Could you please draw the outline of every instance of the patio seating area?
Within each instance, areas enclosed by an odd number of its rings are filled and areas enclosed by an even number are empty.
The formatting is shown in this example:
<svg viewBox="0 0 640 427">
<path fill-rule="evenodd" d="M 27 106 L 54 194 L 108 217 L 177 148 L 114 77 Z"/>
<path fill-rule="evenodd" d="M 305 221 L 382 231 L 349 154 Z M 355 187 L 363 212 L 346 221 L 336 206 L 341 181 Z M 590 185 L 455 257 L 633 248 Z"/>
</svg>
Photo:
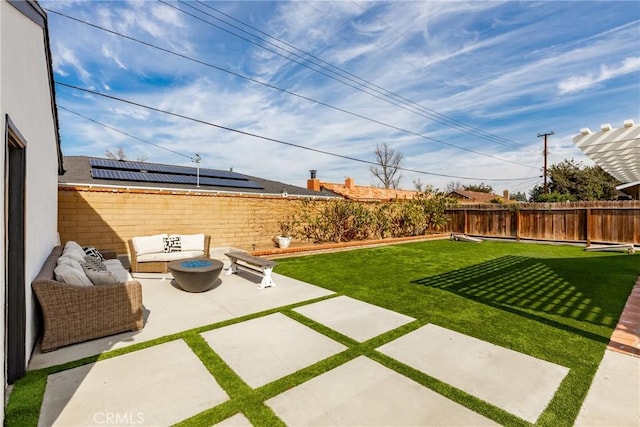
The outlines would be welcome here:
<svg viewBox="0 0 640 427">
<path fill-rule="evenodd" d="M 42 381 L 42 403 L 38 426 L 96 425 L 216 425 L 237 426 L 286 424 L 298 425 L 501 425 L 505 421 L 495 418 L 495 410 L 470 409 L 462 403 L 467 399 L 483 400 L 487 408 L 498 408 L 513 420 L 536 424 L 571 369 L 439 326 L 276 273 L 277 288 L 259 289 L 261 276 L 242 271 L 232 275 L 221 275 L 212 288 L 202 293 L 183 292 L 167 274 L 136 274 L 143 288 L 145 328 L 66 347 L 47 353 L 34 352 L 29 369 L 47 374 L 33 381 Z M 627 382 L 617 382 L 619 389 L 591 393 L 580 415 L 581 426 L 609 420 L 614 406 L 618 423 L 633 420 L 638 386 Z M 609 374 L 624 377 L 640 368 L 640 359 L 627 357 L 614 363 L 606 362 L 616 355 L 606 357 L 594 383 L 607 390 Z M 445 397 L 439 390 L 438 382 L 458 388 L 459 398 Z M 611 404 L 612 397 L 625 406 L 621 408 Z"/>
</svg>

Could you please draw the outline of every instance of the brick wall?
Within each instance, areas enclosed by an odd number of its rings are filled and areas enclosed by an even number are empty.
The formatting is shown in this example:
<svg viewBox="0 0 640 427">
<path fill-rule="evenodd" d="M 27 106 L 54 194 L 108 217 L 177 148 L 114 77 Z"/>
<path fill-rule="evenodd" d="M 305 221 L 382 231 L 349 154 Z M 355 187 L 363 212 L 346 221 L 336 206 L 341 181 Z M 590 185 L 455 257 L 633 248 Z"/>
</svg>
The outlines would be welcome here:
<svg viewBox="0 0 640 427">
<path fill-rule="evenodd" d="M 278 222 L 297 210 L 301 204 L 301 200 L 293 198 L 226 195 L 217 195 L 209 193 L 191 193 L 159 191 L 72 187 L 60 187 L 58 201 L 59 232 L 62 243 L 70 240 L 104 249 L 112 249 L 121 254 L 127 253 L 127 240 L 132 237 L 162 233 L 188 234 L 203 233 L 211 235 L 211 247 L 235 247 L 251 251 L 254 244 L 258 248 L 274 247 L 272 239 L 278 234 Z"/>
</svg>

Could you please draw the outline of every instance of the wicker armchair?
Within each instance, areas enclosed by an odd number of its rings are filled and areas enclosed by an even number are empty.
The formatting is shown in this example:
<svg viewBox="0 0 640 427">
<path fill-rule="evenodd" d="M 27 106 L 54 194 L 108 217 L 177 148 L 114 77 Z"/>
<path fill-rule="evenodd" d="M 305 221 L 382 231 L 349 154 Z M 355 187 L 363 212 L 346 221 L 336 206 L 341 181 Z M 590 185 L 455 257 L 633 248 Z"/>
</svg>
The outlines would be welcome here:
<svg viewBox="0 0 640 427">
<path fill-rule="evenodd" d="M 62 252 L 62 247 L 56 247 L 52 251 L 32 285 L 41 307 L 43 316 L 43 330 L 41 348 L 42 352 L 52 351 L 62 346 L 102 337 L 122 332 L 140 330 L 143 326 L 142 285 L 137 281 L 100 286 L 82 287 L 65 284 L 55 280 L 54 271 L 58 259 Z"/>
</svg>

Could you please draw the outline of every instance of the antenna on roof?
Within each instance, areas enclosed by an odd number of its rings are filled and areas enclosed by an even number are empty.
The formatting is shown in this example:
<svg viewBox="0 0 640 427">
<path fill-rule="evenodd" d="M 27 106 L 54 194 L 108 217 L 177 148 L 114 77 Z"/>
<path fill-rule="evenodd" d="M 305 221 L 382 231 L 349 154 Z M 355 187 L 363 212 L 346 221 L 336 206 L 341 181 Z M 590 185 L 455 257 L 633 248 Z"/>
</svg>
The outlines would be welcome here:
<svg viewBox="0 0 640 427">
<path fill-rule="evenodd" d="M 199 187 L 199 162 L 200 164 L 201 156 L 197 153 L 196 153 L 194 158 L 192 158 L 192 161 L 196 163 L 197 171 L 197 187 Z"/>
</svg>

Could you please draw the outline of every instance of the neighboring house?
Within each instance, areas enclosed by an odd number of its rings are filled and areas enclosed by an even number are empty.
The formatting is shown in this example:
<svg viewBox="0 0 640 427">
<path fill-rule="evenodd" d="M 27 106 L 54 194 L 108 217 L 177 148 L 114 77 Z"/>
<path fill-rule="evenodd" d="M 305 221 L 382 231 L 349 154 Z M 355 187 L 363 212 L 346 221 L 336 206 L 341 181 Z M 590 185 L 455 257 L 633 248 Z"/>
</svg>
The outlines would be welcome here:
<svg viewBox="0 0 640 427">
<path fill-rule="evenodd" d="M 58 179 L 60 186 L 84 186 L 112 188 L 129 188 L 161 190 L 177 190 L 193 192 L 224 194 L 255 195 L 314 198 L 315 197 L 335 197 L 335 195 L 326 191 L 319 192 L 284 183 L 238 173 L 231 171 L 162 164 L 143 162 L 115 160 L 94 157 L 80 156 L 65 156 L 64 161 L 66 173 Z"/>
<path fill-rule="evenodd" d="M 346 178 L 344 184 L 335 183 L 321 182 L 313 173 L 311 178 L 307 181 L 307 188 L 316 191 L 329 191 L 349 200 L 360 201 L 387 201 L 406 200 L 414 198 L 418 193 L 414 191 L 395 189 L 391 189 L 368 186 L 363 186 L 355 185 L 355 181 L 351 178 Z"/>
<path fill-rule="evenodd" d="M 461 203 L 509 203 L 514 202 L 509 200 L 509 193 L 505 190 L 503 196 L 501 196 L 491 193 L 471 191 L 457 189 L 448 193 L 449 197 L 456 199 Z"/>
<path fill-rule="evenodd" d="M 47 16 L 41 7 L 34 1 L 0 1 L 0 123 L 4 132 L 4 147 L 0 167 L 4 180 L 4 207 L 1 214 L 3 225 L 0 233 L 5 243 L 1 250 L 0 263 L 3 274 L 0 279 L 1 293 L 5 314 L 1 317 L 2 351 L 5 368 L 2 373 L 4 385 L 2 399 L 4 403 L 7 386 L 23 375 L 37 338 L 38 328 L 37 306 L 30 285 L 57 241 L 57 176 L 63 172 L 58 130 L 53 78 L 47 26 Z M 4 408 L 0 416 L 4 418 Z"/>
<path fill-rule="evenodd" d="M 636 200 L 640 200 L 640 125 L 635 125 L 633 120 L 626 120 L 621 128 L 615 129 L 609 124 L 603 124 L 600 131 L 592 132 L 587 128 L 580 129 L 580 134 L 573 138 L 574 144 L 593 161 L 604 170 L 622 183 L 616 189 L 625 193 Z"/>
</svg>

